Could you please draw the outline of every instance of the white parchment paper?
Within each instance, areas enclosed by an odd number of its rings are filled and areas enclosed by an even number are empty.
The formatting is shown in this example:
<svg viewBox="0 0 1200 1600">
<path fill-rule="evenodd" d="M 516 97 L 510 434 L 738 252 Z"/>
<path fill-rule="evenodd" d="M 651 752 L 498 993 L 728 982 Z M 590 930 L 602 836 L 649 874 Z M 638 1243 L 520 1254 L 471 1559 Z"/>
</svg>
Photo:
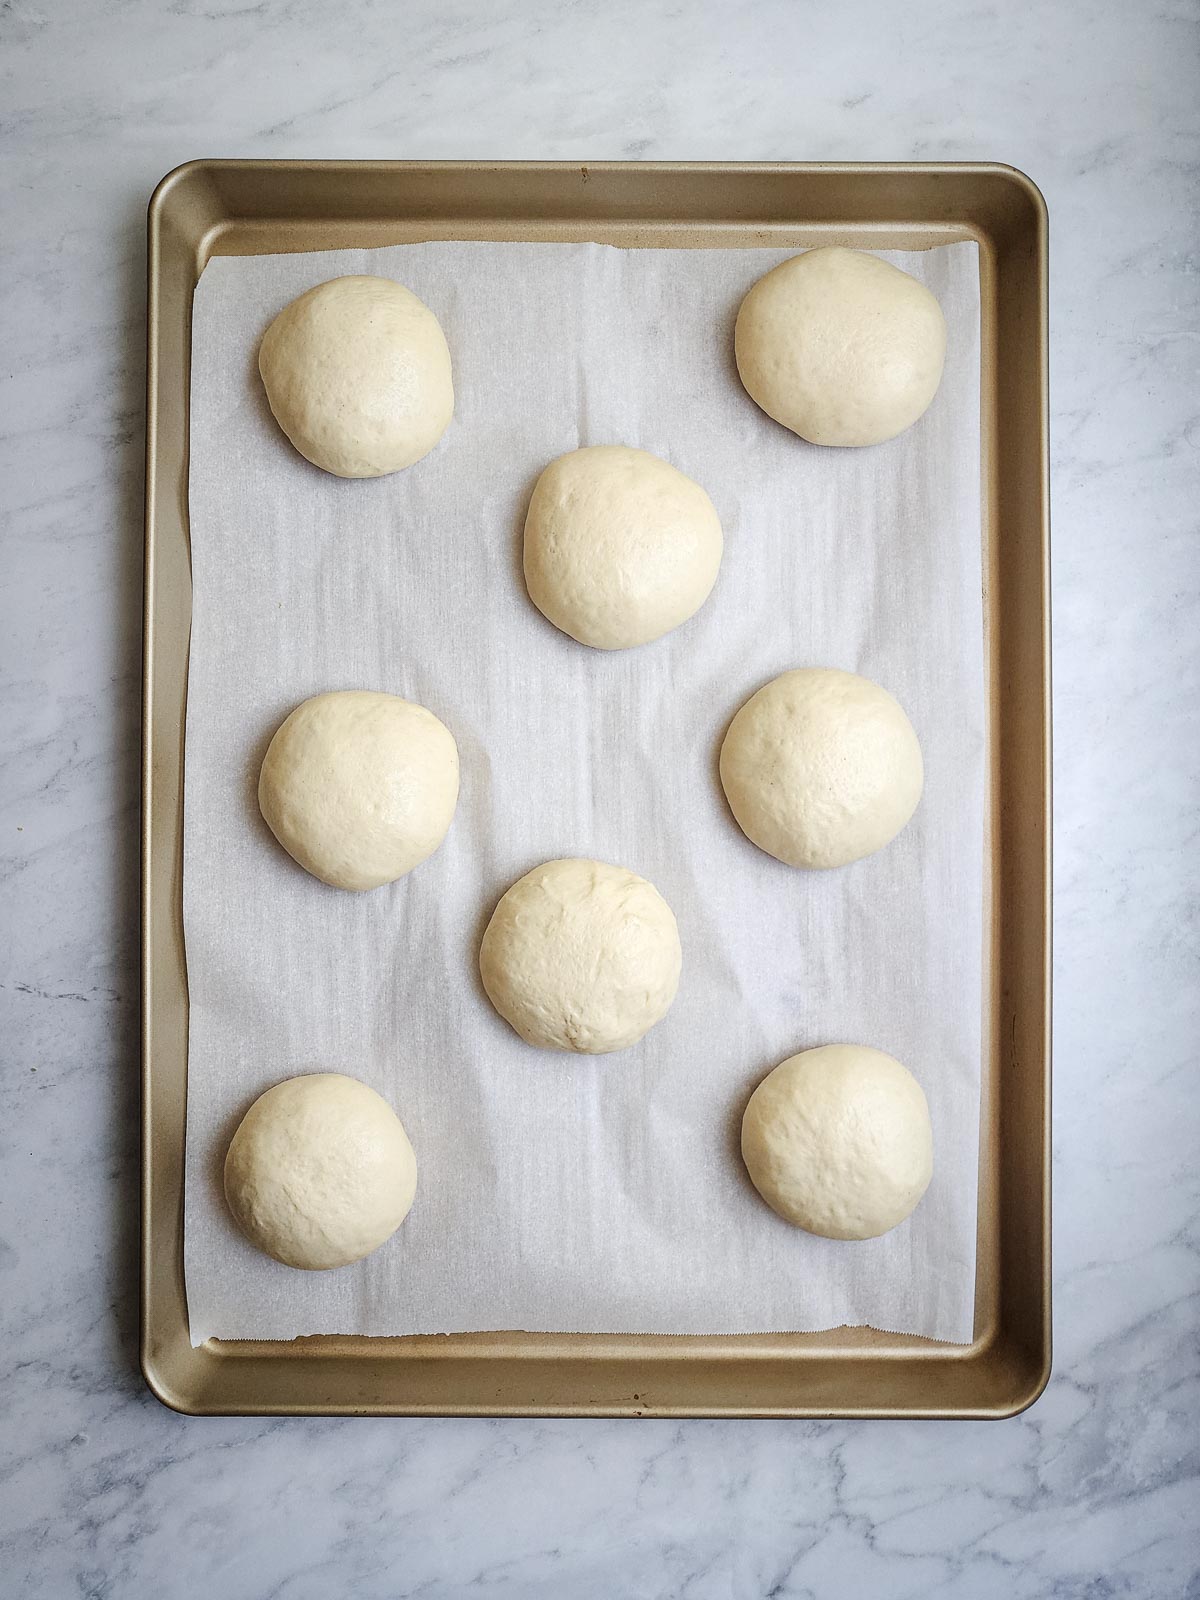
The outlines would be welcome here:
<svg viewBox="0 0 1200 1600">
<path fill-rule="evenodd" d="M 926 418 L 899 439 L 873 449 L 815 449 L 770 421 L 741 390 L 732 358 L 732 320 L 746 288 L 788 250 L 627 251 L 598 245 L 434 243 L 378 250 L 211 260 L 194 300 L 190 504 L 194 597 L 186 739 L 184 913 L 190 1000 L 185 1266 L 192 1339 L 489 1330 L 703 1333 L 809 1330 L 850 1323 L 968 1342 L 973 1316 L 980 1059 L 984 730 L 980 532 L 978 264 L 973 244 L 888 256 L 936 292 L 950 325 L 946 377 Z M 634 444 L 665 457 L 708 489 L 722 517 L 727 547 L 717 587 L 697 618 L 659 642 L 630 652 L 596 653 L 557 633 L 530 604 L 521 581 L 519 533 L 536 474 L 559 452 L 604 441 Z M 735 709 L 769 677 L 798 664 L 864 671 L 899 696 L 923 741 L 927 789 L 914 821 L 889 849 L 842 871 L 808 874 L 779 864 L 746 842 L 726 809 L 715 769 L 720 738 Z M 275 726 L 306 695 L 350 686 L 388 690 L 428 705 L 456 735 L 463 764 L 461 802 L 446 844 L 409 878 L 363 896 L 331 890 L 305 874 L 277 846 L 256 811 L 257 768 Z M 477 979 L 477 942 L 499 894 L 530 866 L 559 855 L 597 856 L 649 876 L 677 913 L 685 956 L 679 999 L 640 1045 L 612 1057 L 571 1057 L 527 1048 L 490 1009 Z M 437 450 L 412 469 L 375 481 L 339 481 L 304 462 L 272 422 L 256 372 L 257 341 L 277 310 L 310 285 L 352 271 L 395 276 L 440 317 L 454 357 L 457 415 Z M 754 1194 L 737 1155 L 739 1118 L 752 1087 L 785 1055 L 837 1040 L 869 1043 L 899 1056 L 923 1082 L 935 1125 L 936 1173 L 914 1217 L 884 1238 L 856 1245 L 815 1239 L 781 1222 Z M 315 1275 L 278 1266 L 242 1241 L 225 1211 L 219 1175 L 226 1143 L 251 1100 L 282 1076 L 342 1070 L 375 1085 L 402 1115 L 421 1164 L 416 1206 L 397 1236 L 361 1264 Z"/>
</svg>

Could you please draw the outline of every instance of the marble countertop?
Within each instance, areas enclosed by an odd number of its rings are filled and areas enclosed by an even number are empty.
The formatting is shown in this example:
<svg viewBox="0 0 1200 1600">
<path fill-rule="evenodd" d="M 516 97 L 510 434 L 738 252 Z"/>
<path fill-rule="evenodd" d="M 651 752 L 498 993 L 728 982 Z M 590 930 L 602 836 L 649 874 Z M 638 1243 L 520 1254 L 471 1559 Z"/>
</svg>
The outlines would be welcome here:
<svg viewBox="0 0 1200 1600">
<path fill-rule="evenodd" d="M 518 4 L 196 0 L 12 0 L 0 9 L 0 349 L 0 503 L 5 541 L 0 609 L 0 1085 L 0 1587 L 11 1597 L 381 1597 L 824 1597 L 1180 1597 L 1198 1594 L 1197 1055 L 1196 840 L 1198 571 L 1197 16 L 1185 3 L 1004 6 L 845 4 Z M 145 200 L 163 172 L 194 156 L 995 159 L 1020 166 L 1042 186 L 1051 212 L 1057 828 L 1055 1374 L 1042 1400 L 1003 1424 L 190 1420 L 165 1411 L 143 1388 L 136 1366 L 138 1087 L 137 861 Z"/>
</svg>

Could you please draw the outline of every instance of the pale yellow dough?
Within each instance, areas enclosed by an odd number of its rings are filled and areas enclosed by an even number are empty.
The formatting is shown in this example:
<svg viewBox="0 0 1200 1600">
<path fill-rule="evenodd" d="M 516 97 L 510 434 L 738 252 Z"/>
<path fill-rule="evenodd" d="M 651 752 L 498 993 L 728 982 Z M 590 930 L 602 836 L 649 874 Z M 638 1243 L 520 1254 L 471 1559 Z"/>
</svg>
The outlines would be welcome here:
<svg viewBox="0 0 1200 1600">
<path fill-rule="evenodd" d="M 847 1241 L 873 1238 L 895 1227 L 910 1215 L 930 1184 L 933 1166 L 932 1128 L 925 1095 L 913 1075 L 892 1056 L 866 1046 L 838 1045 L 807 1050 L 785 1060 L 760 1083 L 747 1105 L 742 1124 L 742 1154 L 752 1181 L 766 1203 L 786 1220 L 814 1234 Z"/>
<path fill-rule="evenodd" d="M 458 748 L 448 729 L 428 709 L 390 694 L 368 691 L 335 691 L 311 697 L 291 712 L 273 736 L 261 768 L 258 791 L 261 813 L 283 848 L 306 870 L 330 886 L 359 891 L 372 889 L 400 878 L 429 857 L 441 844 L 455 812 L 459 786 Z"/>
<path fill-rule="evenodd" d="M 916 422 L 932 402 L 942 376 L 946 344 L 946 322 L 935 296 L 915 278 L 873 255 L 836 246 L 810 250 L 779 265 L 756 283 L 742 301 L 735 327 L 735 356 L 744 388 L 767 414 L 811 443 L 835 446 L 870 446 L 894 437 Z"/>
<path fill-rule="evenodd" d="M 341 1074 L 323 1073 L 290 1078 L 263 1093 L 246 1112 L 230 1144 L 224 1166 L 224 1190 L 235 1221 L 252 1244 L 285 1265 L 310 1270 L 334 1269 L 366 1256 L 390 1237 L 405 1219 L 413 1203 L 417 1176 L 416 1160 L 404 1127 L 387 1102 L 364 1082 Z"/>
<path fill-rule="evenodd" d="M 438 319 L 414 294 L 389 278 L 348 275 L 320 284 L 287 305 L 268 327 L 259 350 L 259 369 L 274 417 L 297 450 L 320 469 L 345 478 L 368 478 L 392 473 L 416 463 L 436 445 L 452 418 L 454 403 L 450 353 Z"/>
<path fill-rule="evenodd" d="M 719 517 L 705 490 L 668 463 L 648 452 L 624 446 L 590 446 L 560 456 L 542 471 L 531 500 L 524 528 L 524 574 L 533 604 L 558 628 L 580 642 L 606 651 L 650 643 L 686 621 L 702 606 L 716 582 L 724 542 Z"/>
<path fill-rule="evenodd" d="M 747 837 L 767 853 L 794 867 L 831 868 L 851 863 L 883 847 L 908 823 L 919 801 L 923 785 L 923 765 L 919 741 L 902 707 L 887 691 L 867 678 L 835 668 L 790 670 L 768 683 L 743 705 L 732 720 L 720 750 L 719 772 L 733 815 Z"/>
<path fill-rule="evenodd" d="M 681 970 L 682 955 L 675 916 L 654 885 L 624 868 L 588 859 L 570 858 L 548 861 L 516 881 L 501 898 L 485 932 L 479 956 L 483 985 L 496 1010 L 528 1044 L 556 1050 L 600 1054 L 624 1049 L 637 1041 L 664 1016 L 675 998 Z"/>
</svg>

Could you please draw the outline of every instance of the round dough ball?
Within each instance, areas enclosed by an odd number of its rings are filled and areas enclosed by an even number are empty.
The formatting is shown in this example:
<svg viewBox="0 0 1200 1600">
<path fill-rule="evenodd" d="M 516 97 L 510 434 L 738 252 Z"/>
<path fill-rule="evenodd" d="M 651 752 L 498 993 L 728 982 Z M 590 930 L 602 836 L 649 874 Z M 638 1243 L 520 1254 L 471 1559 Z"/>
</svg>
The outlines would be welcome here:
<svg viewBox="0 0 1200 1600">
<path fill-rule="evenodd" d="M 416 1158 L 401 1122 L 386 1101 L 365 1083 L 341 1074 L 323 1073 L 290 1078 L 263 1093 L 246 1112 L 230 1144 L 223 1169 L 227 1203 L 240 1229 L 255 1246 L 286 1265 L 311 1270 L 332 1269 L 360 1259 L 381 1245 L 402 1224 L 413 1203 L 417 1176 Z"/>
<path fill-rule="evenodd" d="M 651 883 L 624 868 L 592 860 L 571 858 L 548 861 L 516 881 L 501 898 L 485 932 L 479 956 L 483 985 L 496 1010 L 528 1044 L 557 1050 L 601 1054 L 624 1049 L 637 1041 L 666 1014 L 677 993 L 682 957 L 675 915 Z"/>
<path fill-rule="evenodd" d="M 393 695 L 365 690 L 322 693 L 303 702 L 284 720 L 272 739 L 261 768 L 258 791 L 261 813 L 283 848 L 311 874 L 335 888 L 370 890 L 405 875 L 439 847 L 453 818 L 460 786 L 457 745 L 447 728 L 428 709 Z"/>
<path fill-rule="evenodd" d="M 736 713 L 723 741 L 719 764 L 722 784 L 737 823 L 751 841 L 786 865 L 831 869 L 857 860 L 885 846 L 909 822 L 923 791 L 923 763 L 918 739 L 903 709 L 889 693 L 866 677 L 828 668 L 787 671 L 760 689 Z"/>
<path fill-rule="evenodd" d="M 274 318 L 260 344 L 259 368 L 273 415 L 295 448 L 316 466 L 344 478 L 368 478 L 395 472 L 420 460 L 436 445 L 452 418 L 454 402 L 450 354 L 438 319 L 414 294 L 393 280 L 372 276 L 345 276 L 320 284 L 290 303 Z"/>
<path fill-rule="evenodd" d="M 530 598 L 551 623 L 579 642 L 601 649 L 620 649 L 651 642 L 684 622 L 700 608 L 714 587 L 722 555 L 723 539 L 719 517 L 705 490 L 668 463 L 643 450 L 619 446 L 593 446 L 557 457 L 541 474 L 531 500 L 524 529 L 524 572 Z"/>
<path fill-rule="evenodd" d="M 946 342 L 945 319 L 935 296 L 914 278 L 876 256 L 843 248 L 812 249 L 779 265 L 757 282 L 742 301 L 735 328 L 735 355 L 746 391 L 769 416 L 816 445 L 869 446 L 894 437 L 916 422 L 933 400 L 942 375 Z"/>
<path fill-rule="evenodd" d="M 765 1202 L 784 1219 L 810 1232 L 834 1239 L 866 1239 L 885 1233 L 908 1217 L 926 1191 L 932 1175 L 932 1131 L 926 1097 L 913 1075 L 890 1055 L 865 1046 L 841 1045 L 811 1049 L 786 1059 L 761 1082 L 748 1103 L 742 1123 L 742 1155 L 752 1181 Z"/>
</svg>

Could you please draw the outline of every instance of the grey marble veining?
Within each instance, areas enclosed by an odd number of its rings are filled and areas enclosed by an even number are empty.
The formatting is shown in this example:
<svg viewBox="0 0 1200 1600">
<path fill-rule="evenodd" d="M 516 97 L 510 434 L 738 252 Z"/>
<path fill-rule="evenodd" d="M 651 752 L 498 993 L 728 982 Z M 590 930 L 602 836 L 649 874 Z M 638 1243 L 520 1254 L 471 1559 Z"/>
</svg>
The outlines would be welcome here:
<svg viewBox="0 0 1200 1600">
<path fill-rule="evenodd" d="M 967 1596 L 1168 1597 L 1200 1594 L 1197 1115 L 1197 854 L 1198 561 L 1198 17 L 1194 4 L 983 6 L 794 3 L 515 5 L 122 0 L 12 0 L 0 9 L 0 506 L 3 510 L 0 733 L 0 1589 L 6 1596 L 455 1597 Z M 137 797 L 145 199 L 166 169 L 197 155 L 1003 159 L 1040 183 L 1051 207 L 1057 759 L 1056 1372 L 1032 1411 L 1008 1424 L 813 1424 L 182 1420 L 157 1406 L 136 1376 Z"/>
</svg>

